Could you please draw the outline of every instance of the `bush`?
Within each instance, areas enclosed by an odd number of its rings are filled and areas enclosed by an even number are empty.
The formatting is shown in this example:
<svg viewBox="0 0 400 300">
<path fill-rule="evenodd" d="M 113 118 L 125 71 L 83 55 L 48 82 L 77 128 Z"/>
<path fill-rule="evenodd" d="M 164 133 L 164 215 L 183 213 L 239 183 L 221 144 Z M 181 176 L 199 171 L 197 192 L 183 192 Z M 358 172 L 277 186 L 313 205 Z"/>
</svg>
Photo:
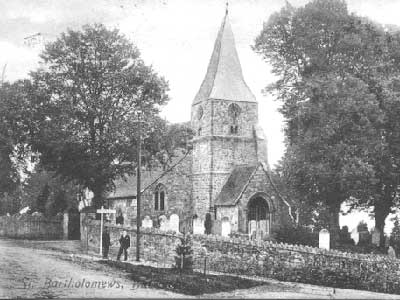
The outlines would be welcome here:
<svg viewBox="0 0 400 300">
<path fill-rule="evenodd" d="M 394 249 L 397 257 L 399 256 L 400 250 L 400 222 L 397 216 L 394 220 L 394 226 L 390 235 L 390 244 Z"/>
<path fill-rule="evenodd" d="M 291 244 L 297 244 L 318 247 L 318 232 L 313 232 L 308 228 L 300 226 L 286 226 L 281 228 L 276 232 L 275 237 L 276 241 Z"/>
<path fill-rule="evenodd" d="M 178 270 L 192 271 L 193 269 L 193 258 L 192 254 L 193 254 L 191 239 L 189 235 L 185 235 L 185 236 L 179 239 L 181 243 L 177 246 L 175 250 L 176 254 L 175 259 L 175 268 L 180 269 Z"/>
</svg>

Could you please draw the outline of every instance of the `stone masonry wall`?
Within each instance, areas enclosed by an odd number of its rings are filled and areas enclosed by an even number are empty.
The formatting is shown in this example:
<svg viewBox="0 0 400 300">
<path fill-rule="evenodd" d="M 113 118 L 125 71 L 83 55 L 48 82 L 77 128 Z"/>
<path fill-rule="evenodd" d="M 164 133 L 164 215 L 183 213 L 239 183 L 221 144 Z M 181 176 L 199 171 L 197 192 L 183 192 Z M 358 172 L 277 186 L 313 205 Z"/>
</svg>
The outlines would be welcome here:
<svg viewBox="0 0 400 300">
<path fill-rule="evenodd" d="M 63 225 L 64 220 L 62 216 L 59 216 L 51 218 L 46 218 L 41 216 L 23 215 L 13 216 L 0 216 L 0 236 L 7 237 L 15 238 L 34 239 L 63 239 L 64 234 L 64 230 Z"/>
<path fill-rule="evenodd" d="M 192 158 L 189 153 L 186 157 L 181 160 L 179 164 L 175 165 L 172 169 L 146 188 L 141 197 L 141 219 L 148 215 L 153 221 L 153 225 L 157 227 L 160 215 L 165 215 L 168 219 L 171 214 L 177 214 L 182 222 L 190 217 L 191 217 L 192 207 L 191 194 L 192 190 L 191 173 L 191 168 Z M 112 214 L 111 217 L 112 222 L 115 223 L 115 219 L 119 211 L 122 211 L 126 225 L 136 226 L 136 222 L 137 208 L 136 199 L 122 199 L 120 200 L 112 200 L 110 207 L 117 210 L 117 214 Z M 154 193 L 156 188 L 159 184 L 163 185 L 166 193 L 165 195 L 164 210 L 155 210 L 154 203 Z"/>
<path fill-rule="evenodd" d="M 204 261 L 208 271 L 214 271 L 245 275 L 254 275 L 286 281 L 299 282 L 344 288 L 355 288 L 373 291 L 400 294 L 400 260 L 383 255 L 375 255 L 357 254 L 326 250 L 305 246 L 301 246 L 265 241 L 259 243 L 242 238 L 226 238 L 214 235 L 192 235 L 192 242 L 195 269 L 204 269 Z M 141 243 L 142 258 L 155 262 L 164 267 L 174 265 L 175 247 L 179 242 L 179 238 L 183 235 L 161 232 L 154 229 L 142 231 Z M 98 249 L 99 241 L 99 226 L 98 221 L 89 221 L 87 226 L 89 248 Z M 123 228 L 116 226 L 110 226 L 112 244 L 111 251 L 111 256 L 116 255 L 119 236 Z M 135 237 L 136 231 L 132 228 L 127 228 L 132 240 L 130 258 L 135 259 Z M 85 235 L 82 235 L 82 242 L 85 242 Z"/>
<path fill-rule="evenodd" d="M 192 156 L 190 154 L 185 158 L 169 172 L 167 173 L 147 188 L 145 192 L 143 193 L 142 218 L 147 215 L 153 219 L 153 224 L 157 224 L 158 219 L 161 215 L 165 215 L 168 217 L 172 214 L 178 214 L 181 221 L 191 217 L 189 215 L 192 210 L 192 191 L 191 172 Z M 166 188 L 165 203 L 165 207 L 164 211 L 156 211 L 154 207 L 154 192 L 158 184 L 162 184 Z"/>
<path fill-rule="evenodd" d="M 287 206 L 279 199 L 270 183 L 269 178 L 260 165 L 257 170 L 253 177 L 250 181 L 244 192 L 239 200 L 239 210 L 243 217 L 247 216 L 247 211 L 248 203 L 253 196 L 257 193 L 262 193 L 264 198 L 269 202 L 270 210 L 272 210 L 271 221 L 272 226 L 271 228 L 271 232 L 275 231 L 290 220 Z M 241 232 L 246 233 L 247 231 L 247 222 L 244 222 L 244 218 L 240 221 L 239 227 Z"/>
</svg>

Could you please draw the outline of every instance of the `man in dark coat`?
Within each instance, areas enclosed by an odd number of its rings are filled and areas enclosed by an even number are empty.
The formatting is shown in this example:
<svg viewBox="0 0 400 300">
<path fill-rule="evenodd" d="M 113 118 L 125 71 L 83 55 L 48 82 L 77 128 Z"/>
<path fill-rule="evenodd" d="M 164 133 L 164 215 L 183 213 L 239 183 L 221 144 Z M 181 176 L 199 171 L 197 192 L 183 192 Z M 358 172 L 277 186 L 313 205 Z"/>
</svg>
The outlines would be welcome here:
<svg viewBox="0 0 400 300">
<path fill-rule="evenodd" d="M 102 235 L 102 242 L 103 258 L 106 259 L 108 258 L 109 249 L 110 245 L 110 235 L 107 228 L 105 228 Z"/>
<path fill-rule="evenodd" d="M 130 246 L 130 238 L 126 231 L 127 230 L 124 230 L 119 240 L 120 246 L 117 257 L 117 260 L 120 260 L 121 254 L 124 253 L 124 261 L 127 261 L 128 254 L 127 251 Z"/>
</svg>

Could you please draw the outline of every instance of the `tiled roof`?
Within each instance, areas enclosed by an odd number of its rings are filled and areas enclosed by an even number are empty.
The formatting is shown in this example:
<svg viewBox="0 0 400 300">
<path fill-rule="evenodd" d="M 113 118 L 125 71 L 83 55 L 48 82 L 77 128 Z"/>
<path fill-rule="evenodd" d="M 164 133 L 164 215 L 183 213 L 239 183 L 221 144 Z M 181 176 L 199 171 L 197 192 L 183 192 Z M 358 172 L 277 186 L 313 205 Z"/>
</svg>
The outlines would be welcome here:
<svg viewBox="0 0 400 300">
<path fill-rule="evenodd" d="M 241 193 L 250 179 L 252 175 L 256 170 L 258 166 L 242 165 L 244 166 L 238 166 L 234 168 L 230 175 L 228 179 L 222 188 L 215 202 L 215 205 L 235 205 L 236 201 L 239 197 Z"/>
<path fill-rule="evenodd" d="M 120 178 L 114 181 L 115 189 L 107 195 L 107 199 L 114 199 L 129 198 L 136 197 L 137 191 L 137 180 L 135 175 L 128 176 L 127 175 L 122 178 Z M 190 152 L 173 158 L 173 160 L 169 167 L 165 170 L 159 169 L 148 171 L 142 171 L 141 176 L 141 188 L 142 192 L 148 188 L 149 186 L 162 177 L 185 159 L 189 157 L 190 160 Z"/>
<path fill-rule="evenodd" d="M 218 99 L 240 101 L 246 101 L 255 102 L 256 100 L 254 95 L 250 90 L 244 80 L 240 63 L 236 49 L 233 33 L 228 18 L 228 14 L 226 14 L 224 18 L 215 43 L 214 48 L 208 67 L 206 75 L 197 94 L 194 99 L 193 104 L 196 104 L 204 100 L 211 99 Z"/>
</svg>

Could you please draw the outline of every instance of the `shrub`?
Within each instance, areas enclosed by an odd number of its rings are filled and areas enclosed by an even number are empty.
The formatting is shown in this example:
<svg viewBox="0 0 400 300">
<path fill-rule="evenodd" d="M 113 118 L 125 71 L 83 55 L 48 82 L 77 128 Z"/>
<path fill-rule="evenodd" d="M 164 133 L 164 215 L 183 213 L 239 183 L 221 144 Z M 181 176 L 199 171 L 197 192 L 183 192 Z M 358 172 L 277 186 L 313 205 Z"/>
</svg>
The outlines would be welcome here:
<svg viewBox="0 0 400 300">
<path fill-rule="evenodd" d="M 400 250 L 400 223 L 398 218 L 397 216 L 394 220 L 394 226 L 390 235 L 390 244 L 394 249 L 396 253 L 397 258 L 398 257 Z"/>
<path fill-rule="evenodd" d="M 318 232 L 312 232 L 309 228 L 301 226 L 289 226 L 291 225 L 282 227 L 276 232 L 275 237 L 276 241 L 291 244 L 297 244 L 318 247 Z"/>
<path fill-rule="evenodd" d="M 193 269 L 193 258 L 192 253 L 193 255 L 192 245 L 190 235 L 186 235 L 180 238 L 180 243 L 175 249 L 176 256 L 175 257 L 175 268 L 180 269 L 178 270 L 192 271 Z"/>
<path fill-rule="evenodd" d="M 208 234 L 206 235 L 211 234 L 212 228 L 212 223 L 211 214 L 209 213 L 206 214 L 205 225 L 204 223 L 205 227 L 205 233 Z"/>
</svg>

